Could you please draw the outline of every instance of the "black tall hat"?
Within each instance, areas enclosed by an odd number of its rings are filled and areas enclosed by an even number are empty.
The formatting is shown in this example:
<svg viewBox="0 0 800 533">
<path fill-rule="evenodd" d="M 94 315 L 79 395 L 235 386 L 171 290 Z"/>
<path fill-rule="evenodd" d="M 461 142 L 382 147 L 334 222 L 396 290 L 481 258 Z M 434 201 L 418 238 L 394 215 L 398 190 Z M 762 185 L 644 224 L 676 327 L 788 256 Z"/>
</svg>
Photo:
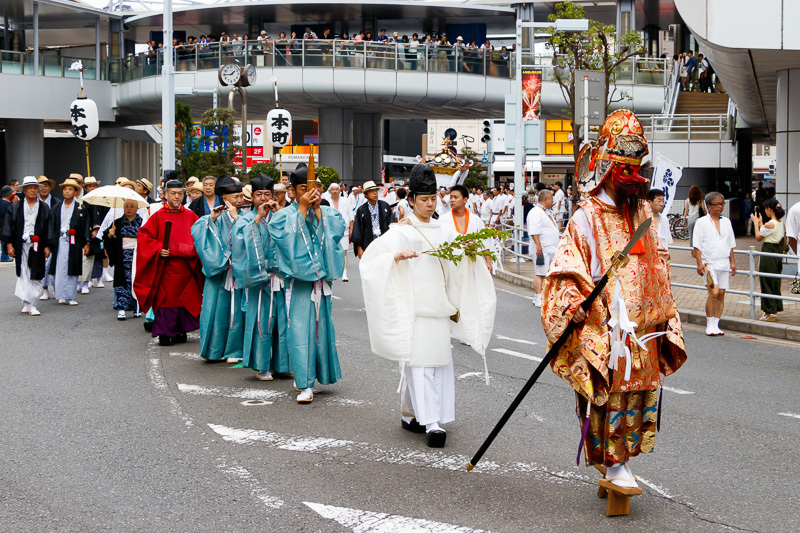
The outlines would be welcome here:
<svg viewBox="0 0 800 533">
<path fill-rule="evenodd" d="M 250 183 L 252 192 L 263 190 L 267 190 L 272 191 L 274 186 L 274 180 L 268 177 L 261 173 L 259 173 L 255 178 L 251 179 Z"/>
<path fill-rule="evenodd" d="M 226 194 L 242 193 L 242 187 L 241 183 L 236 181 L 231 177 L 227 175 L 223 175 L 217 179 L 215 187 L 215 194 L 218 196 L 222 196 Z"/>
<path fill-rule="evenodd" d="M 291 186 L 296 187 L 307 183 L 307 168 L 305 165 L 301 168 L 299 167 L 292 172 L 290 176 L 290 180 Z"/>
<path fill-rule="evenodd" d="M 170 189 L 177 188 L 183 189 L 184 186 L 182 182 L 176 179 L 172 179 L 167 181 L 164 188 L 166 189 Z"/>
<path fill-rule="evenodd" d="M 436 178 L 433 170 L 428 164 L 416 164 L 411 171 L 411 176 L 409 182 L 409 191 L 411 195 L 432 195 L 437 194 L 437 187 Z"/>
</svg>

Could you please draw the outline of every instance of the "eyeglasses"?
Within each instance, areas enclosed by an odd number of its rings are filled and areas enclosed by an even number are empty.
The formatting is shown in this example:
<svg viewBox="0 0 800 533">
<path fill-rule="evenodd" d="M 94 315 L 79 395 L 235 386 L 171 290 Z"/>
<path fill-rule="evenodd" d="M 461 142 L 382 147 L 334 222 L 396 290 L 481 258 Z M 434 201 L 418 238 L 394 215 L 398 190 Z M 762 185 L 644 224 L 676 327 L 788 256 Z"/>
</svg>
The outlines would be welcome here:
<svg viewBox="0 0 800 533">
<path fill-rule="evenodd" d="M 724 204 L 724 202 L 720 203 L 713 203 L 707 204 L 710 206 L 723 206 Z"/>
</svg>

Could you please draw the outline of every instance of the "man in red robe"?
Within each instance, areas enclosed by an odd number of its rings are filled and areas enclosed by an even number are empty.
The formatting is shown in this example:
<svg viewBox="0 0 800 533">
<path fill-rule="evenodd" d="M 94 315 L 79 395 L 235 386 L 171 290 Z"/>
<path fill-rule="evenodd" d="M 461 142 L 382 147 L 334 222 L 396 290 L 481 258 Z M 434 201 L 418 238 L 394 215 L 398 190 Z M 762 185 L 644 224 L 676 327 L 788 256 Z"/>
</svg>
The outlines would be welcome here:
<svg viewBox="0 0 800 533">
<path fill-rule="evenodd" d="M 202 301 L 202 291 L 204 280 L 201 270 L 201 263 L 197 255 L 190 231 L 192 225 L 198 218 L 196 214 L 183 206 L 184 191 L 182 183 L 176 179 L 166 183 L 166 199 L 162 208 L 154 212 L 138 232 L 136 272 L 134 280 L 134 290 L 141 307 L 146 312 L 152 308 L 155 316 L 152 329 L 152 337 L 158 336 L 161 345 L 186 342 L 187 332 L 198 330 Z M 170 222 L 172 226 L 168 237 L 165 232 Z"/>
</svg>

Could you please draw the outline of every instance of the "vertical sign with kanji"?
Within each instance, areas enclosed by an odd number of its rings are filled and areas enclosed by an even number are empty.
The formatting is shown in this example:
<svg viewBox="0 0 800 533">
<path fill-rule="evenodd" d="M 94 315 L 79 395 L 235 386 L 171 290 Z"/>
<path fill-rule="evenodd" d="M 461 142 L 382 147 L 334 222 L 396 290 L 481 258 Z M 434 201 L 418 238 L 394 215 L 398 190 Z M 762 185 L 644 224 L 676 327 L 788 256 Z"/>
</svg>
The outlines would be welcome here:
<svg viewBox="0 0 800 533">
<path fill-rule="evenodd" d="M 290 143 L 292 127 L 291 115 L 286 109 L 276 108 L 269 111 L 267 115 L 267 134 L 269 143 L 274 147 L 281 148 Z"/>
</svg>

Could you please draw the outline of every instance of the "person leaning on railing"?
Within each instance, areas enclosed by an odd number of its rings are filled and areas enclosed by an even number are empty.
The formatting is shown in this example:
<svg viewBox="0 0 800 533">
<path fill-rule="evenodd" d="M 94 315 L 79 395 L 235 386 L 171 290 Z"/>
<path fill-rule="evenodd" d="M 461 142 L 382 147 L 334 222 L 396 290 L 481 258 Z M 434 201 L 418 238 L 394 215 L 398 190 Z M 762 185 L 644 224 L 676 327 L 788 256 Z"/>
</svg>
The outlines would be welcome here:
<svg viewBox="0 0 800 533">
<path fill-rule="evenodd" d="M 785 212 L 777 199 L 771 198 L 765 202 L 763 208 L 769 220 L 764 224 L 760 213 L 750 215 L 754 225 L 756 239 L 763 242 L 761 251 L 765 253 L 782 254 L 788 253 L 783 220 Z M 763 314 L 760 320 L 767 321 L 775 321 L 777 313 L 783 311 L 782 299 L 761 297 L 761 307 Z M 782 270 L 782 257 L 761 256 L 759 262 L 759 273 L 781 274 Z M 781 296 L 781 278 L 759 277 L 761 293 Z"/>
</svg>

